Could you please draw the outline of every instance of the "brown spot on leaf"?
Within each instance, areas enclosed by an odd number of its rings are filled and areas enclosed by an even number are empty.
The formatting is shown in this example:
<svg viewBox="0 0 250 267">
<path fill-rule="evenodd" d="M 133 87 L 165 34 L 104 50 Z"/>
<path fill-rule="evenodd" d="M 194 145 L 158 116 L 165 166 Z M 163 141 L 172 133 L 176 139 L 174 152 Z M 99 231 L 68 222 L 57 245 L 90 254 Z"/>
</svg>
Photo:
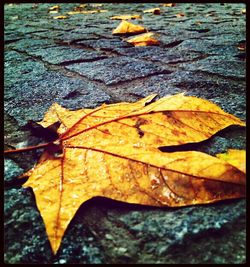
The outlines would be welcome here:
<svg viewBox="0 0 250 267">
<path fill-rule="evenodd" d="M 178 130 L 174 129 L 170 131 L 172 132 L 171 133 L 176 136 L 180 135 L 180 132 Z"/>
<path fill-rule="evenodd" d="M 139 135 L 140 139 L 141 138 L 144 136 L 144 132 L 140 127 L 140 126 L 148 123 L 148 121 L 144 119 L 140 118 L 139 118 L 136 122 L 135 126 Z"/>
</svg>

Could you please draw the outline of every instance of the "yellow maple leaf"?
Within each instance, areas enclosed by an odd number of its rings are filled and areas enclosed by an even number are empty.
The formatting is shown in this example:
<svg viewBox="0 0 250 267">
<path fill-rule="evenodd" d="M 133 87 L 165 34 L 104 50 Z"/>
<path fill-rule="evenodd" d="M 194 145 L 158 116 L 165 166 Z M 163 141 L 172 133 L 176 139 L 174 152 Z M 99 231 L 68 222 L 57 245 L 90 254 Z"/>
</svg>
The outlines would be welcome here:
<svg viewBox="0 0 250 267">
<path fill-rule="evenodd" d="M 112 31 L 112 34 L 124 34 L 139 33 L 146 32 L 146 29 L 143 27 L 139 25 L 134 24 L 125 20 L 121 20 L 123 21 Z"/>
<path fill-rule="evenodd" d="M 49 13 L 51 14 L 55 14 L 59 12 L 60 8 L 60 6 L 58 5 L 57 5 L 50 7 L 48 10 Z"/>
<path fill-rule="evenodd" d="M 48 12 L 51 14 L 57 14 L 58 12 L 58 10 L 52 10 Z"/>
<path fill-rule="evenodd" d="M 234 116 L 225 112 L 216 105 L 206 100 L 181 94 L 168 96 L 152 102 L 156 95 L 149 96 L 135 103 L 121 103 L 106 105 L 93 109 L 83 109 L 76 111 L 70 111 L 57 104 L 52 105 L 41 124 L 46 128 L 59 120 L 64 127 L 57 130 L 60 134 L 58 140 L 44 145 L 45 150 L 36 166 L 26 174 L 30 177 L 22 187 L 32 187 L 35 195 L 37 205 L 45 224 L 47 234 L 54 254 L 57 252 L 66 229 L 78 209 L 82 203 L 96 196 L 101 196 L 125 202 L 148 205 L 177 207 L 189 205 L 210 203 L 224 199 L 245 197 L 245 174 L 239 167 L 241 163 L 235 167 L 231 160 L 220 159 L 198 151 L 161 152 L 158 147 L 197 142 L 207 139 L 220 130 L 230 125 L 246 125 L 241 120 Z M 57 148 L 57 154 L 51 147 Z"/>
<path fill-rule="evenodd" d="M 113 16 L 109 18 L 112 20 L 127 20 L 136 19 L 140 19 L 142 18 L 141 15 L 116 15 L 118 16 Z"/>
<path fill-rule="evenodd" d="M 70 11 L 66 13 L 69 15 L 84 14 L 90 14 L 103 13 L 108 11 L 106 10 L 82 10 L 80 11 Z"/>
<path fill-rule="evenodd" d="M 221 159 L 226 161 L 240 170 L 245 173 L 246 173 L 246 151 L 244 150 L 230 149 L 225 153 L 220 153 L 215 156 Z"/>
<path fill-rule="evenodd" d="M 54 19 L 67 19 L 68 17 L 69 16 L 61 15 L 60 16 L 56 16 L 52 18 Z"/>
<path fill-rule="evenodd" d="M 166 7 L 172 7 L 177 5 L 174 3 L 166 3 L 162 5 Z"/>
<path fill-rule="evenodd" d="M 49 11 L 59 10 L 60 8 L 60 6 L 58 5 L 56 5 L 51 7 L 50 6 Z"/>
<path fill-rule="evenodd" d="M 185 16 L 185 14 L 183 13 L 179 13 L 175 15 L 177 18 Z"/>
<path fill-rule="evenodd" d="M 144 46 L 159 45 L 160 42 L 156 39 L 154 37 L 155 34 L 151 32 L 148 32 L 146 33 L 134 36 L 130 38 L 125 39 L 125 41 L 134 45 L 135 46 Z"/>
<path fill-rule="evenodd" d="M 93 7 L 99 7 L 103 6 L 103 4 L 97 3 L 92 3 L 94 4 L 89 4 Z"/>
<path fill-rule="evenodd" d="M 143 11 L 143 13 L 152 13 L 156 15 L 159 15 L 160 13 L 160 8 L 151 8 L 153 9 L 148 9 Z"/>
</svg>

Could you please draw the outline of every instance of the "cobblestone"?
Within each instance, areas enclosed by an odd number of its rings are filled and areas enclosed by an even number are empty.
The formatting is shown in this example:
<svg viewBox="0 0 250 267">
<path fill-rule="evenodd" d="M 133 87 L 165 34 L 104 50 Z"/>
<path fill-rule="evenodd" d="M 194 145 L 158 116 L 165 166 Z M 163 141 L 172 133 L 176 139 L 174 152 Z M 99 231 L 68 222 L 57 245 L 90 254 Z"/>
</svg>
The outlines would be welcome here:
<svg viewBox="0 0 250 267">
<path fill-rule="evenodd" d="M 92 61 L 94 60 L 106 58 L 106 56 L 101 54 L 101 53 L 91 51 L 85 51 L 81 49 L 71 49 L 73 48 L 58 46 L 60 47 L 56 47 L 38 48 L 40 49 L 33 48 L 28 50 L 27 52 L 29 55 L 36 56 L 40 57 L 42 60 L 51 64 L 64 64 L 69 62 L 84 61 Z"/>
<path fill-rule="evenodd" d="M 154 64 L 141 60 L 137 60 L 129 57 L 121 56 L 110 58 L 92 62 L 88 63 L 84 63 L 74 64 L 66 67 L 67 69 L 75 71 L 84 76 L 92 80 L 102 81 L 107 85 L 115 84 L 119 82 L 123 82 L 131 80 L 136 78 L 148 76 L 150 75 L 171 72 Z"/>
<path fill-rule="evenodd" d="M 153 61 L 158 61 L 166 64 L 167 63 L 179 63 L 183 61 L 187 61 L 194 60 L 200 57 L 201 53 L 194 52 L 187 50 L 182 49 L 182 50 L 178 49 L 178 44 L 177 47 L 169 49 L 160 48 L 156 47 L 142 47 L 120 48 L 116 48 L 115 51 L 122 55 L 128 56 L 133 58 L 142 59 Z"/>
<path fill-rule="evenodd" d="M 186 68 L 184 69 L 191 70 L 202 71 L 220 75 L 227 77 L 231 77 L 240 79 L 244 79 L 245 77 L 245 62 L 236 59 L 232 60 L 228 60 L 225 56 L 212 56 L 201 60 L 197 62 L 191 63 L 187 65 L 186 63 L 182 65 Z"/>
</svg>

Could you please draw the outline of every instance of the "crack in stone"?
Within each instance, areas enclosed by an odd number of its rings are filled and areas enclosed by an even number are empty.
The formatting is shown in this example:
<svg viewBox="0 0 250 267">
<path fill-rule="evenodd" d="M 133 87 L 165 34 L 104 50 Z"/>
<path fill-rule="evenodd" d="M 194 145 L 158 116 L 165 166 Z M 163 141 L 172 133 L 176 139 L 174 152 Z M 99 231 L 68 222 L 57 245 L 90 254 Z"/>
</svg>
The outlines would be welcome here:
<svg viewBox="0 0 250 267">
<path fill-rule="evenodd" d="M 162 45 L 163 48 L 172 48 L 179 45 L 180 44 L 185 40 L 176 40 L 178 41 L 171 42 L 167 44 Z"/>
<path fill-rule="evenodd" d="M 83 59 L 71 60 L 62 62 L 57 65 L 63 66 L 66 66 L 77 63 L 92 62 L 107 58 L 107 56 L 102 56 L 98 57 L 90 59 Z"/>
</svg>

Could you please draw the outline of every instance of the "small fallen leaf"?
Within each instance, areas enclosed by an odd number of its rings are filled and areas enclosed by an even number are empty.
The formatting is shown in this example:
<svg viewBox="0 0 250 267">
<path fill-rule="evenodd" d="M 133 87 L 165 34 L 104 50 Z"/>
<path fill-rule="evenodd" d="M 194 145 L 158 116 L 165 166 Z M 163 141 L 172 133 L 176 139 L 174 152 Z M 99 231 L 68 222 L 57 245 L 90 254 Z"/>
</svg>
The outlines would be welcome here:
<svg viewBox="0 0 250 267">
<path fill-rule="evenodd" d="M 69 16 L 61 15 L 60 16 L 56 16 L 52 18 L 54 19 L 67 19 L 68 17 Z"/>
<path fill-rule="evenodd" d="M 146 29 L 143 27 L 139 25 L 134 24 L 125 20 L 121 20 L 123 21 L 112 31 L 112 34 L 124 34 L 139 33 L 146 32 Z"/>
<path fill-rule="evenodd" d="M 71 11 L 67 12 L 68 15 L 72 15 L 81 14 L 82 11 Z"/>
<path fill-rule="evenodd" d="M 57 14 L 58 12 L 58 10 L 53 10 L 48 12 L 51 14 Z"/>
<path fill-rule="evenodd" d="M 83 14 L 90 14 L 103 13 L 109 11 L 107 10 L 84 10 L 82 11 L 73 11 L 67 12 L 68 15 Z"/>
<path fill-rule="evenodd" d="M 99 7 L 103 6 L 103 4 L 93 3 L 94 4 L 90 4 L 90 6 L 95 7 Z"/>
<path fill-rule="evenodd" d="M 88 4 L 82 4 L 73 8 L 73 11 L 83 11 L 84 9 L 87 5 Z"/>
<path fill-rule="evenodd" d="M 182 17 L 186 15 L 183 13 L 179 13 L 175 15 L 177 18 L 180 17 Z"/>
<path fill-rule="evenodd" d="M 209 13 L 205 14 L 205 17 L 216 16 L 216 12 L 214 11 L 210 11 Z"/>
<path fill-rule="evenodd" d="M 143 11 L 143 13 L 152 13 L 156 15 L 160 15 L 160 8 L 151 8 L 153 9 L 148 9 Z"/>
<path fill-rule="evenodd" d="M 38 7 L 38 3 L 34 3 L 33 5 L 32 3 L 32 9 L 37 9 Z"/>
<path fill-rule="evenodd" d="M 19 16 L 13 16 L 12 15 L 11 20 L 15 20 L 19 19 Z"/>
<path fill-rule="evenodd" d="M 241 171 L 245 173 L 246 173 L 246 151 L 244 150 L 230 149 L 225 153 L 218 154 L 215 156 L 229 163 L 237 168 Z"/>
<path fill-rule="evenodd" d="M 59 10 L 60 8 L 60 6 L 58 5 L 56 5 L 49 8 L 50 11 L 56 10 Z"/>
<path fill-rule="evenodd" d="M 45 149 L 37 165 L 26 173 L 29 177 L 22 187 L 32 187 L 36 199 L 36 203 L 44 222 L 53 253 L 57 252 L 66 229 L 80 206 L 89 199 L 98 196 L 107 197 L 115 200 L 144 205 L 178 207 L 199 204 L 212 203 L 220 200 L 245 197 L 246 176 L 237 162 L 235 168 L 231 155 L 229 160 L 222 159 L 197 151 L 162 152 L 158 148 L 164 146 L 170 146 L 198 142 L 208 139 L 217 132 L 231 125 L 246 125 L 240 119 L 224 111 L 216 105 L 204 99 L 179 94 L 171 96 L 164 97 L 154 102 L 156 95 L 152 95 L 133 103 L 121 103 L 106 105 L 93 109 L 82 109 L 78 111 L 70 111 L 57 104 L 53 104 L 41 123 L 48 126 L 60 121 L 64 128 L 59 128 L 60 136 L 56 141 L 42 145 Z M 233 158 L 238 157 L 234 154 Z"/>
<path fill-rule="evenodd" d="M 243 51 L 247 50 L 246 49 L 245 47 L 240 47 L 239 45 L 238 50 Z"/>
<path fill-rule="evenodd" d="M 247 50 L 246 49 L 246 43 L 244 42 L 240 43 L 239 43 L 238 47 L 237 45 L 238 50 L 243 51 Z"/>
<path fill-rule="evenodd" d="M 112 20 L 129 20 L 136 19 L 140 19 L 142 18 L 141 15 L 116 15 L 118 16 L 113 16 L 109 18 Z"/>
<path fill-rule="evenodd" d="M 88 14 L 103 13 L 109 11 L 107 10 L 103 10 L 97 9 L 99 10 L 88 10 L 80 12 L 83 14 Z"/>
<path fill-rule="evenodd" d="M 165 7 L 172 7 L 176 6 L 176 3 L 167 3 L 162 5 Z"/>
<path fill-rule="evenodd" d="M 202 21 L 196 21 L 195 24 L 197 25 L 201 25 L 202 23 Z"/>
<path fill-rule="evenodd" d="M 146 46 L 159 45 L 160 42 L 156 39 L 152 37 L 155 35 L 155 34 L 151 32 L 148 32 L 146 33 L 134 36 L 127 39 L 125 39 L 125 41 L 134 45 L 135 46 Z"/>
<path fill-rule="evenodd" d="M 59 9 L 60 11 L 60 6 L 59 5 L 55 5 L 55 6 L 50 7 L 48 10 L 49 13 L 54 14 L 58 13 Z"/>
</svg>

